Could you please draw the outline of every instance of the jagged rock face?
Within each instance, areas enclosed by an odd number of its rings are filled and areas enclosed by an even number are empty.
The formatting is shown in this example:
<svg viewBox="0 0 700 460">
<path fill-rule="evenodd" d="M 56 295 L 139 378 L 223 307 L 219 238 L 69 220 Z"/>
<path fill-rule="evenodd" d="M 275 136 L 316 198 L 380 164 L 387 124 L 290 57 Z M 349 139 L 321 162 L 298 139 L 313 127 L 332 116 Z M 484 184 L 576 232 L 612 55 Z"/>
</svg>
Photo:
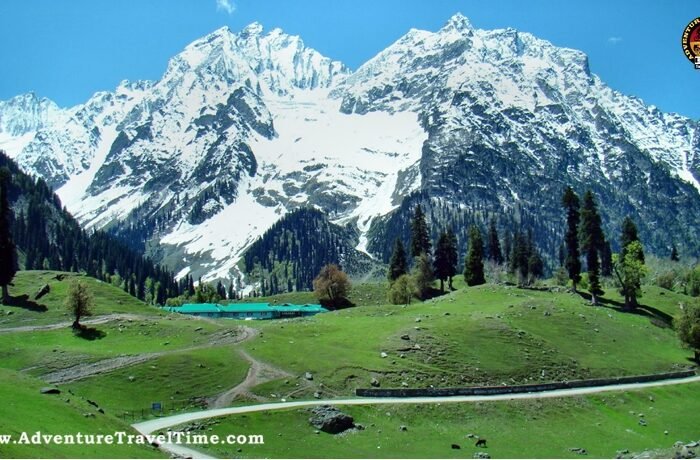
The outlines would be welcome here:
<svg viewBox="0 0 700 460">
<path fill-rule="evenodd" d="M 611 89 L 590 72 L 586 55 L 511 29 L 487 31 L 475 29 L 464 16 L 456 15 L 438 32 L 412 30 L 354 72 L 306 47 L 300 39 L 276 29 L 266 33 L 257 22 L 234 34 L 225 27 L 189 45 L 171 61 L 158 82 L 124 82 L 112 93 L 98 93 L 85 104 L 64 110 L 28 94 L 0 104 L 0 145 L 26 169 L 45 178 L 86 227 L 112 228 L 184 274 L 189 271 L 205 280 L 232 276 L 245 249 L 285 213 L 302 206 L 314 206 L 328 213 L 336 223 L 356 225 L 360 234 L 358 249 L 384 256 L 389 236 L 403 234 L 390 214 L 408 212 L 398 208 L 405 197 L 419 193 L 424 203 L 491 214 L 538 215 L 548 250 L 555 242 L 561 216 L 558 201 L 564 185 L 571 184 L 581 191 L 590 187 L 599 196 L 609 236 L 616 239 L 618 222 L 628 213 L 637 219 L 643 237 L 653 250 L 662 251 L 673 242 L 699 252 L 700 124 L 676 114 L 666 114 Z"/>
<path fill-rule="evenodd" d="M 4 134 L 8 136 L 17 137 L 39 130 L 59 120 L 62 113 L 61 109 L 52 101 L 46 98 L 39 99 L 34 93 L 30 93 L 17 96 L 7 101 L 0 101 L 0 133 Z"/>
</svg>

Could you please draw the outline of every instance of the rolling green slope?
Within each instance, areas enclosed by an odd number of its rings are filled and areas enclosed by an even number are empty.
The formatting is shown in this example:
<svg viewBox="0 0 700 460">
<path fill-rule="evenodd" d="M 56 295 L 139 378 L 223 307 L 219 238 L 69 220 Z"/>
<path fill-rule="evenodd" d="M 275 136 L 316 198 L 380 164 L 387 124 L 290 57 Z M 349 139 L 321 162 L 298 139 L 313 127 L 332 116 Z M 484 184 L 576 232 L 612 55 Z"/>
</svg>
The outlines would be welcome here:
<svg viewBox="0 0 700 460">
<path fill-rule="evenodd" d="M 601 307 L 592 307 L 581 296 L 567 292 L 525 290 L 504 286 L 487 285 L 474 288 L 464 288 L 440 298 L 407 306 L 366 306 L 285 322 L 260 323 L 265 338 L 245 345 L 252 355 L 302 376 L 307 371 L 315 375 L 306 397 L 318 390 L 325 395 L 352 395 L 357 387 L 368 387 L 372 378 L 378 379 L 382 387 L 411 387 L 515 384 L 662 372 L 690 366 L 690 353 L 682 349 L 669 323 L 678 310 L 678 303 L 691 298 L 650 287 L 641 302 L 646 306 L 637 314 L 621 312 L 614 297 Z M 276 394 L 283 395 L 297 390 L 294 381 L 267 384 L 258 390 L 261 395 Z"/>
<path fill-rule="evenodd" d="M 81 397 L 64 392 L 60 394 L 40 394 L 40 390 L 45 384 L 38 380 L 16 372 L 0 368 L 0 394 L 3 400 L 2 418 L 0 416 L 0 434 L 12 436 L 16 442 L 24 431 L 30 436 L 38 432 L 50 435 L 75 435 L 79 432 L 86 434 L 99 434 L 112 435 L 116 432 L 125 432 L 129 434 L 136 434 L 127 423 L 107 413 L 103 415 Z M 83 445 L 51 444 L 33 445 L 9 443 L 0 445 L 0 457 L 5 458 L 168 458 L 162 452 L 150 446 L 122 444 Z"/>
</svg>

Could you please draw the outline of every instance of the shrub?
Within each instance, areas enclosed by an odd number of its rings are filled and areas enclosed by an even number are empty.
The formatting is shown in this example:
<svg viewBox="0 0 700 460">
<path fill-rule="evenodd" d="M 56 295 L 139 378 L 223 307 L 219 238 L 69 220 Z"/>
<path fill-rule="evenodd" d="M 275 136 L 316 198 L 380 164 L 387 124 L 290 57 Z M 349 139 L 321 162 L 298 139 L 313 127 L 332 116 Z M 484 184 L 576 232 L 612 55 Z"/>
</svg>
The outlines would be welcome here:
<svg viewBox="0 0 700 460">
<path fill-rule="evenodd" d="M 416 289 L 414 279 L 409 275 L 403 274 L 392 283 L 388 295 L 390 302 L 395 305 L 409 305 Z"/>
</svg>

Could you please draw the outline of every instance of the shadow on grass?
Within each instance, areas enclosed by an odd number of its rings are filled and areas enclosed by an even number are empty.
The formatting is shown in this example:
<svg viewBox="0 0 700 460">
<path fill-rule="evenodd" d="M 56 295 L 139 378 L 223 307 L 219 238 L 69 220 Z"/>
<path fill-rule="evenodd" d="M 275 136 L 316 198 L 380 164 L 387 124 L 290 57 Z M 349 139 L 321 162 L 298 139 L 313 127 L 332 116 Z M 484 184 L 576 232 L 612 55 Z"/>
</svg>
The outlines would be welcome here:
<svg viewBox="0 0 700 460">
<path fill-rule="evenodd" d="M 346 298 L 338 298 L 340 299 L 329 300 L 325 299 L 319 302 L 325 308 L 332 310 L 337 310 L 354 307 L 357 305 Z"/>
<path fill-rule="evenodd" d="M 31 300 L 29 300 L 29 296 L 26 294 L 18 296 L 10 296 L 4 304 L 4 305 L 18 307 L 26 309 L 31 311 L 38 312 L 45 312 L 49 309 L 45 305 L 37 303 Z"/>
<path fill-rule="evenodd" d="M 673 328 L 673 316 L 654 307 L 640 304 L 635 308 L 631 309 L 627 308 L 623 302 L 618 301 L 599 296 L 598 296 L 599 306 L 612 309 L 619 312 L 639 315 L 648 317 L 652 323 L 658 327 L 665 328 Z M 580 296 L 589 301 L 591 301 L 591 295 L 588 293 L 577 291 Z"/>
<path fill-rule="evenodd" d="M 74 335 L 83 339 L 91 341 L 104 338 L 107 335 L 104 331 L 94 328 L 83 326 L 78 327 L 73 329 Z"/>
</svg>

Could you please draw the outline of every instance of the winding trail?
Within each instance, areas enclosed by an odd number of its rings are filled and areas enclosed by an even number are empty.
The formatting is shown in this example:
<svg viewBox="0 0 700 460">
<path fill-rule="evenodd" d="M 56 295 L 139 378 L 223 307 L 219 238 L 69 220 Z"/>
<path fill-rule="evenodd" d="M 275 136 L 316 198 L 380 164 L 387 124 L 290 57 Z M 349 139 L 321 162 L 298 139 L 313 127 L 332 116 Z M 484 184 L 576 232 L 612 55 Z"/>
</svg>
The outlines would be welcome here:
<svg viewBox="0 0 700 460">
<path fill-rule="evenodd" d="M 214 409 L 228 407 L 236 397 L 243 396 L 255 400 L 260 401 L 264 400 L 250 391 L 254 387 L 260 384 L 281 378 L 288 377 L 292 377 L 292 374 L 263 362 L 259 361 L 243 350 L 239 348 L 237 351 L 241 357 L 250 363 L 250 366 L 246 378 L 239 384 L 227 391 L 219 395 L 209 403 L 209 408 Z"/>
<path fill-rule="evenodd" d="M 164 351 L 110 358 L 90 363 L 83 363 L 46 374 L 40 378 L 51 384 L 63 384 L 91 377 L 100 374 L 143 363 L 162 356 L 207 348 L 214 346 L 232 344 L 238 344 L 250 339 L 257 335 L 257 330 L 244 326 L 240 326 L 235 329 L 238 333 L 232 335 L 229 330 L 221 334 L 213 334 L 212 339 L 206 343 L 195 346 Z"/>
<path fill-rule="evenodd" d="M 147 435 L 164 429 L 198 420 L 228 415 L 306 407 L 328 404 L 337 405 L 370 405 L 405 404 L 465 403 L 550 398 L 570 397 L 614 391 L 636 390 L 663 386 L 687 384 L 700 382 L 700 375 L 690 377 L 642 383 L 622 384 L 570 389 L 553 390 L 534 393 L 515 393 L 496 395 L 432 397 L 380 398 L 357 398 L 295 401 L 257 404 L 245 406 L 211 409 L 174 415 L 132 424 L 133 428 L 143 435 Z M 200 458 L 212 458 L 195 450 L 179 445 L 165 443 L 160 445 L 161 450 L 183 457 Z"/>
<path fill-rule="evenodd" d="M 102 324 L 113 321 L 131 321 L 152 320 L 163 319 L 163 316 L 155 316 L 132 314 L 110 314 L 83 320 L 79 323 L 83 325 L 93 325 Z M 0 328 L 0 333 L 30 332 L 55 330 L 59 329 L 70 328 L 74 321 L 66 321 L 57 323 L 41 325 L 23 326 Z"/>
</svg>

